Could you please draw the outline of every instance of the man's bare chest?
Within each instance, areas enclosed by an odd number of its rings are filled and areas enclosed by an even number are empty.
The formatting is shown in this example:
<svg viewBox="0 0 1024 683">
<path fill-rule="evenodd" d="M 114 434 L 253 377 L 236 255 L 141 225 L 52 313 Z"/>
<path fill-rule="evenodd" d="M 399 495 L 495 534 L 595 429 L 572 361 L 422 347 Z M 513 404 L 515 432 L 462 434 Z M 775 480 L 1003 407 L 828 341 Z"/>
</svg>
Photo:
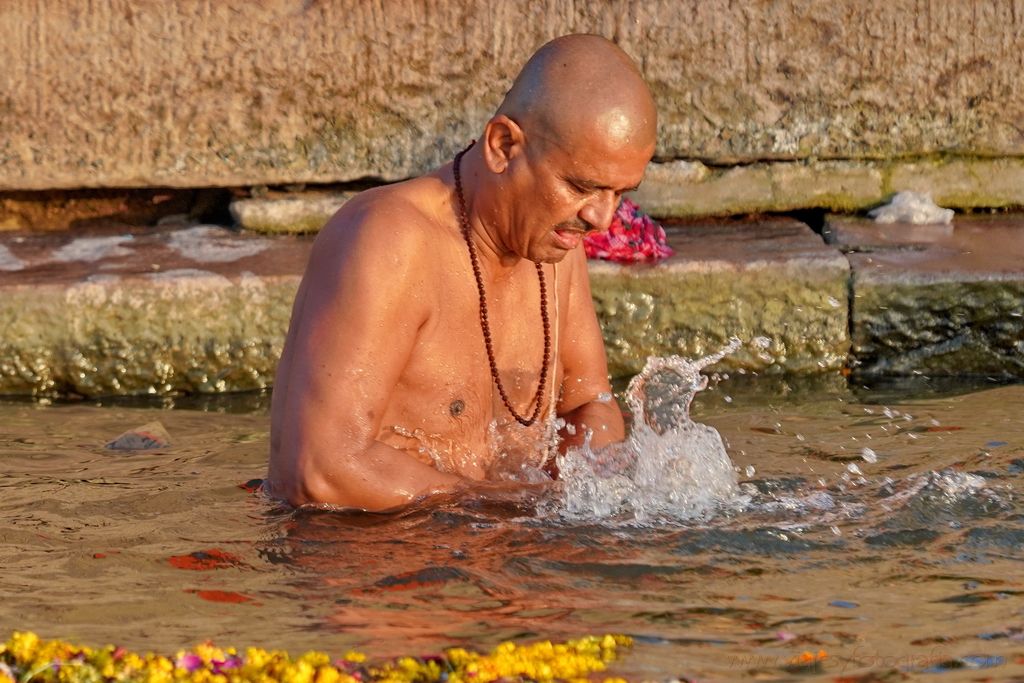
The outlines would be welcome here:
<svg viewBox="0 0 1024 683">
<path fill-rule="evenodd" d="M 469 283 L 449 282 L 438 283 L 447 288 L 430 319 L 418 330 L 412 353 L 393 393 L 386 420 L 400 424 L 403 431 L 411 430 L 466 444 L 477 450 L 485 449 L 489 429 L 493 430 L 493 424 L 514 421 L 498 389 L 499 381 L 510 404 L 521 415 L 532 415 L 539 387 L 543 414 L 547 414 L 555 399 L 560 374 L 557 361 L 557 320 L 550 309 L 546 334 L 541 314 L 539 290 L 534 286 L 488 292 L 487 318 L 492 353 L 488 354 L 480 312 L 479 299 L 470 279 Z M 544 363 L 545 335 L 549 343 L 548 368 L 543 386 L 539 384 Z"/>
<path fill-rule="evenodd" d="M 470 417 L 476 414 L 489 419 L 493 408 L 502 404 L 498 383 L 512 403 L 523 408 L 535 395 L 544 362 L 546 336 L 548 341 L 548 378 L 552 377 L 555 358 L 553 320 L 545 330 L 536 301 L 531 309 L 523 306 L 504 306 L 490 302 L 487 313 L 487 334 L 482 324 L 478 301 L 463 297 L 461 301 L 450 301 L 438 310 L 437 317 L 419 330 L 412 354 L 400 380 L 411 388 L 415 387 L 424 395 L 435 394 L 448 408 L 449 417 Z M 485 341 L 485 335 L 490 337 L 490 352 Z"/>
</svg>

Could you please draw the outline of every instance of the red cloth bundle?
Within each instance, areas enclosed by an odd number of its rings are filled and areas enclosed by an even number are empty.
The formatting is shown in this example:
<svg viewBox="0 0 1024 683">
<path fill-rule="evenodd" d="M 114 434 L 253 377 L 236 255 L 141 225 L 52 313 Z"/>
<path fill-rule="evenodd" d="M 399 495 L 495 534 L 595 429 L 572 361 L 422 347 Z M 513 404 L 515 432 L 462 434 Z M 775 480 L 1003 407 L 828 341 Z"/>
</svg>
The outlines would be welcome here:
<svg viewBox="0 0 1024 683">
<path fill-rule="evenodd" d="M 584 248 L 588 258 L 608 260 L 620 263 L 632 263 L 656 261 L 671 256 L 674 252 L 667 244 L 666 236 L 663 228 L 648 216 L 633 202 L 627 198 L 623 198 L 607 231 L 588 235 L 584 239 Z"/>
</svg>

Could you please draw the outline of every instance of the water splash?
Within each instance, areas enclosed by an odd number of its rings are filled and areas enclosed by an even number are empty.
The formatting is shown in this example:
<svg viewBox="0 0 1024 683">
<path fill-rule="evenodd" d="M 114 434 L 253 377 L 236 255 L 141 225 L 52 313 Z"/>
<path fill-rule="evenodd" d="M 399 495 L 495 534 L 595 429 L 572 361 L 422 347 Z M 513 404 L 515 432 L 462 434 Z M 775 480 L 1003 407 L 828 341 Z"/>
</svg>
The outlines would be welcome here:
<svg viewBox="0 0 1024 683">
<path fill-rule="evenodd" d="M 930 471 L 914 474 L 897 481 L 887 480 L 883 483 L 877 505 L 888 513 L 908 511 L 917 522 L 933 523 L 944 519 L 953 513 L 970 514 L 975 508 L 987 513 L 988 507 L 997 508 L 1007 505 L 999 493 L 985 478 L 978 475 L 946 468 L 939 471 Z"/>
<path fill-rule="evenodd" d="M 649 358 L 643 370 L 632 379 L 625 397 L 635 419 L 629 437 L 622 443 L 595 450 L 591 448 L 589 436 L 582 447 L 570 449 L 556 459 L 562 485 L 558 513 L 564 517 L 639 522 L 654 520 L 689 520 L 703 517 L 720 508 L 737 506 L 747 500 L 738 487 L 735 471 L 717 429 L 692 421 L 689 411 L 694 396 L 706 387 L 708 380 L 700 371 L 740 347 L 740 339 L 732 338 L 729 344 L 716 353 L 693 361 L 677 356 Z"/>
</svg>

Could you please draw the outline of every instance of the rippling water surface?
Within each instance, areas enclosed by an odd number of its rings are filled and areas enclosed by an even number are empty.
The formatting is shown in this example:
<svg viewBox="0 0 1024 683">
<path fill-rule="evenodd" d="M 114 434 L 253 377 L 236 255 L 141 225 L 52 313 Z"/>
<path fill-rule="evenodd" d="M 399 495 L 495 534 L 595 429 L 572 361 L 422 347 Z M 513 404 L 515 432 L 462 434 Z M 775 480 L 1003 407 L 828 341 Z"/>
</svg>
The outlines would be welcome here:
<svg viewBox="0 0 1024 683">
<path fill-rule="evenodd" d="M 114 642 L 138 649 L 170 651 L 210 638 L 221 644 L 341 651 L 355 646 L 376 657 L 430 653 L 450 644 L 485 649 L 504 639 L 569 638 L 587 633 L 624 632 L 637 638 L 633 650 L 611 670 L 631 680 L 684 678 L 706 680 L 895 680 L 941 676 L 943 680 L 1024 679 L 1024 507 L 1019 500 L 1024 468 L 1024 385 L 924 398 L 822 387 L 812 390 L 756 381 L 746 386 L 725 382 L 696 398 L 693 417 L 720 430 L 747 503 L 694 520 L 616 523 L 538 512 L 532 501 L 469 500 L 389 516 L 284 510 L 239 486 L 264 474 L 270 420 L 261 401 L 182 410 L 7 403 L 0 406 L 0 625 L 93 645 Z M 102 445 L 122 430 L 160 420 L 173 439 L 170 448 L 138 453 L 109 452 Z M 827 656 L 809 667 L 793 663 L 804 651 Z"/>
</svg>

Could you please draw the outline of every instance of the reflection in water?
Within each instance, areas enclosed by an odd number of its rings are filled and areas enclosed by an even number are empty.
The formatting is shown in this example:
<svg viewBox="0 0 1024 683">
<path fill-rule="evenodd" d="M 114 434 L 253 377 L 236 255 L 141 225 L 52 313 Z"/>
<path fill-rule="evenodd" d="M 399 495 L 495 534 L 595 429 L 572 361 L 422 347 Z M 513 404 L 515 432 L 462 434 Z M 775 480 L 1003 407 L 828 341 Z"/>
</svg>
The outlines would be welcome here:
<svg viewBox="0 0 1024 683">
<path fill-rule="evenodd" d="M 286 510 L 239 486 L 265 472 L 269 422 L 265 413 L 233 414 L 62 406 L 0 405 L 0 540 L 3 544 L 0 623 L 95 645 L 115 641 L 135 649 L 173 650 L 211 637 L 219 643 L 341 652 L 355 646 L 382 658 L 401 653 L 426 654 L 448 645 L 491 646 L 504 639 L 562 638 L 615 630 L 638 638 L 634 651 L 611 670 L 631 680 L 784 678 L 894 680 L 919 671 L 1005 680 L 1024 675 L 1024 580 L 1024 509 L 1017 498 L 1024 476 L 1024 386 L 1011 386 L 959 396 L 867 403 L 840 389 L 788 398 L 752 393 L 726 382 L 696 396 L 692 414 L 721 434 L 746 505 L 690 519 L 649 515 L 644 525 L 548 513 L 552 501 L 528 496 L 437 501 L 390 515 Z M 117 454 L 101 446 L 114 435 L 158 418 L 172 435 L 172 448 Z M 828 658 L 802 669 L 796 657 L 823 650 Z"/>
</svg>

